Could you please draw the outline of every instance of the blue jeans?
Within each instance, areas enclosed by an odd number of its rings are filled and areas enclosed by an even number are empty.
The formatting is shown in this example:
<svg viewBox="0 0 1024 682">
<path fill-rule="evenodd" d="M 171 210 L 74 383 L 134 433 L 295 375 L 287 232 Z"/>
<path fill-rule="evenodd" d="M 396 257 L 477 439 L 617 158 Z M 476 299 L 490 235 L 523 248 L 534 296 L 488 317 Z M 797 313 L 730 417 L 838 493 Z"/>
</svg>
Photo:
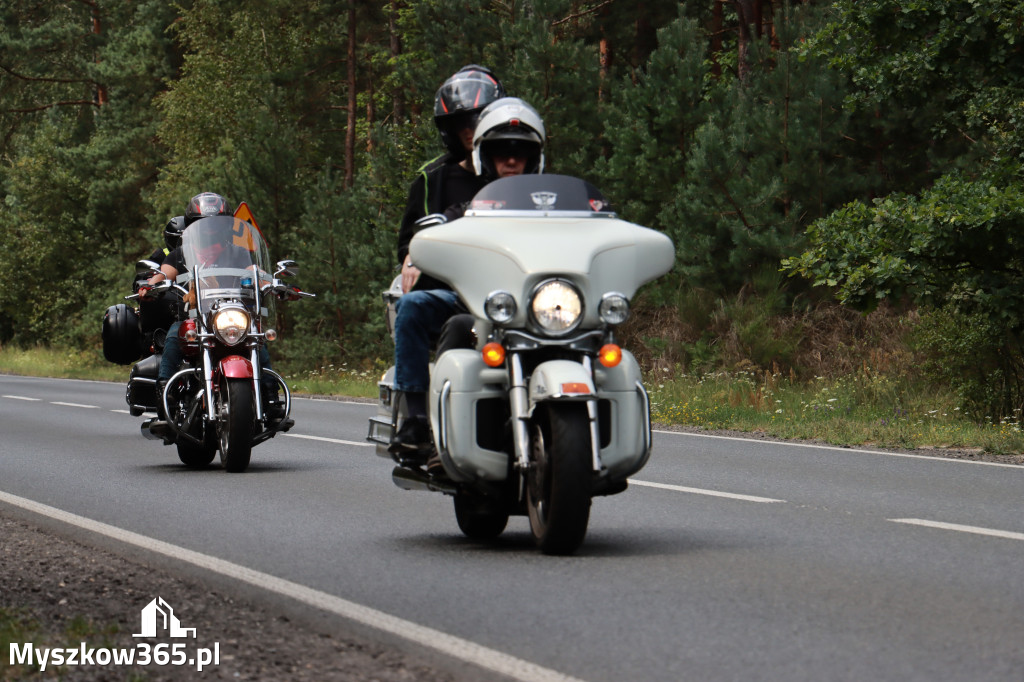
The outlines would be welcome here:
<svg viewBox="0 0 1024 682">
<path fill-rule="evenodd" d="M 162 353 L 158 377 L 158 381 L 166 381 L 177 371 L 184 357 L 178 333 L 182 321 L 176 321 L 168 329 Z M 265 398 L 277 391 L 277 381 L 270 377 L 264 377 L 261 382 Z M 262 368 L 271 369 L 269 352 L 265 344 L 259 347 L 259 358 Z M 247 352 L 245 357 L 249 358 Z"/>
<path fill-rule="evenodd" d="M 406 293 L 399 298 L 396 305 L 395 332 L 395 390 L 407 392 L 426 392 L 429 386 L 429 364 L 432 345 L 438 337 L 444 324 L 449 318 L 466 310 L 455 292 L 451 290 L 439 289 L 421 291 L 417 290 Z"/>
</svg>

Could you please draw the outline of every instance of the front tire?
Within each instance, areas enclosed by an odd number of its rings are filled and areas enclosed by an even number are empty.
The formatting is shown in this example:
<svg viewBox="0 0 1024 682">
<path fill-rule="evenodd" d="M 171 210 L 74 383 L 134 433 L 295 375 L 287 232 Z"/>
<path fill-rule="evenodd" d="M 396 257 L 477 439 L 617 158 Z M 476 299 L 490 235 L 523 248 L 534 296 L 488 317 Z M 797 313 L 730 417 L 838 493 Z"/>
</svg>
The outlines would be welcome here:
<svg viewBox="0 0 1024 682">
<path fill-rule="evenodd" d="M 475 540 L 491 540 L 503 533 L 509 518 L 509 514 L 494 507 L 493 503 L 479 497 L 463 494 L 456 494 L 454 498 L 454 507 L 456 519 L 460 529 L 468 538 Z"/>
<path fill-rule="evenodd" d="M 204 402 L 195 392 L 193 382 L 187 381 L 176 393 L 180 396 L 188 396 L 184 405 L 175 401 L 171 408 L 173 417 L 178 428 L 195 438 L 201 440 L 203 444 L 197 444 L 179 436 L 176 446 L 179 459 L 186 466 L 192 468 L 203 468 L 210 464 L 216 455 L 218 450 L 216 435 L 213 429 L 206 426 L 204 416 Z"/>
<path fill-rule="evenodd" d="M 530 459 L 531 467 L 527 476 L 527 504 L 531 530 L 540 551 L 550 555 L 566 555 L 574 553 L 582 543 L 588 526 L 591 500 L 591 483 L 592 471 L 589 419 L 585 403 L 569 403 L 560 405 L 547 405 L 536 412 L 531 430 Z"/>
<path fill-rule="evenodd" d="M 208 434 L 204 441 L 203 445 L 199 445 L 189 442 L 178 441 L 176 444 L 178 455 L 181 462 L 189 468 L 203 468 L 209 465 L 213 460 L 217 453 L 217 446 L 216 439 Z"/>
<path fill-rule="evenodd" d="M 227 378 L 222 381 L 221 397 L 217 426 L 221 461 L 226 471 L 236 473 L 245 471 L 249 464 L 255 427 L 255 413 L 252 379 Z"/>
</svg>

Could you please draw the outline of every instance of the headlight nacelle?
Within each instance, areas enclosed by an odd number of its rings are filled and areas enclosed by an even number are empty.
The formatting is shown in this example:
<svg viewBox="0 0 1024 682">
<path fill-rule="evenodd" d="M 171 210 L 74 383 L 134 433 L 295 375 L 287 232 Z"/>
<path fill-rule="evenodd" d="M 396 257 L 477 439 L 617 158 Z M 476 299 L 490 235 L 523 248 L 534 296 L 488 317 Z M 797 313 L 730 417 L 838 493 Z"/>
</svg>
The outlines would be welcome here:
<svg viewBox="0 0 1024 682">
<path fill-rule="evenodd" d="M 227 345 L 234 346 L 245 338 L 249 330 L 250 320 L 248 313 L 244 310 L 239 308 L 226 308 L 216 312 L 213 317 L 214 332 L 217 338 Z"/>
<path fill-rule="evenodd" d="M 577 288 L 567 281 L 559 280 L 550 280 L 538 285 L 531 298 L 530 310 L 534 321 L 541 329 L 550 334 L 557 335 L 567 333 L 579 325 L 583 316 L 583 299 Z"/>
</svg>

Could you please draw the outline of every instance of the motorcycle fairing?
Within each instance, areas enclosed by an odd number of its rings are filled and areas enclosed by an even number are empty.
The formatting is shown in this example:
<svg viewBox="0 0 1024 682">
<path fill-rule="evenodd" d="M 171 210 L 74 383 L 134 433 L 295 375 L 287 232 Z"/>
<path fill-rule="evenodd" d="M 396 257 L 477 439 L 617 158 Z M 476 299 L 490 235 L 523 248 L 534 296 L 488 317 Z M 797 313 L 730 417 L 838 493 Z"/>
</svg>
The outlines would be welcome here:
<svg viewBox="0 0 1024 682">
<path fill-rule="evenodd" d="M 478 429 L 483 428 L 504 428 L 504 425 L 486 425 L 477 420 L 478 407 L 481 401 L 495 398 L 505 401 L 508 389 L 508 375 L 506 370 L 486 367 L 480 352 L 468 349 L 456 349 L 445 352 L 437 359 L 431 372 L 430 393 L 430 418 L 435 444 L 449 477 L 456 482 L 470 481 L 476 478 L 494 482 L 507 480 L 509 472 L 509 455 L 505 452 L 481 447 Z M 468 419 L 454 419 L 453 415 L 473 415 Z"/>
</svg>

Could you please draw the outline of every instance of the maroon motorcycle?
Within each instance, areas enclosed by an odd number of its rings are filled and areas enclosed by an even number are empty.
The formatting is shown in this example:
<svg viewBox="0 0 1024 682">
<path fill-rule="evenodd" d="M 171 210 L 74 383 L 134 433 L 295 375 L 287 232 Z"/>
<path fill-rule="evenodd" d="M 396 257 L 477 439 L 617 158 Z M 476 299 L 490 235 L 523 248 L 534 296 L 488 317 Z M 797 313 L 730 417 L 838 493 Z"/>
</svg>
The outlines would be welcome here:
<svg viewBox="0 0 1024 682">
<path fill-rule="evenodd" d="M 176 446 L 180 461 L 190 467 L 207 466 L 218 453 L 227 472 L 243 472 L 249 465 L 252 447 L 291 428 L 291 394 L 284 379 L 270 368 L 266 344 L 278 337 L 266 321 L 274 318 L 275 301 L 315 296 L 279 279 L 297 274 L 298 266 L 291 260 L 280 261 L 272 271 L 266 243 L 257 226 L 235 217 L 213 216 L 191 223 L 181 236 L 186 269 L 174 282 L 165 280 L 154 286 L 150 295 L 168 295 L 172 290 L 182 297 L 188 314 L 176 330 L 185 361 L 167 382 L 161 395 L 156 389 L 160 355 L 153 355 L 134 365 L 125 396 L 132 414 L 158 412 L 141 425 L 143 436 Z M 157 263 L 140 260 L 136 272 L 147 277 L 158 271 Z M 214 266 L 207 265 L 211 249 L 219 254 Z"/>
</svg>

